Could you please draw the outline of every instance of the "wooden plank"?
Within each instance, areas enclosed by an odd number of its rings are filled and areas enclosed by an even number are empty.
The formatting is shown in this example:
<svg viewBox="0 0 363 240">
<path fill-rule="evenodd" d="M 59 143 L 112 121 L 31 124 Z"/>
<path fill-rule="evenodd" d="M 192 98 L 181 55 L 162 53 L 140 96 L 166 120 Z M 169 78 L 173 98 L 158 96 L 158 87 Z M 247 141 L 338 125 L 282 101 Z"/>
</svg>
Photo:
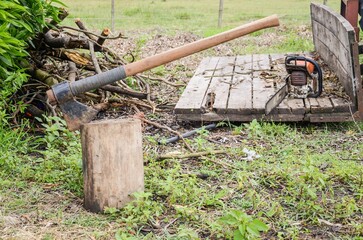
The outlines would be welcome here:
<svg viewBox="0 0 363 240">
<path fill-rule="evenodd" d="M 263 114 L 246 114 L 248 115 L 240 114 L 218 114 L 214 112 L 202 114 L 177 114 L 178 120 L 195 121 L 203 121 L 208 122 L 219 121 L 242 122 L 249 122 L 255 119 L 263 121 L 286 122 L 299 122 L 304 121 L 304 114 L 279 114 L 266 116 Z"/>
<path fill-rule="evenodd" d="M 228 104 L 229 92 L 231 84 L 232 78 L 236 57 L 220 57 L 219 61 L 217 65 L 209 86 L 208 91 L 207 89 L 207 94 L 204 99 L 202 105 L 202 109 L 203 107 L 208 111 L 214 110 L 218 113 L 225 113 Z"/>
<path fill-rule="evenodd" d="M 265 88 L 266 84 L 258 77 L 254 76 L 252 82 L 253 87 L 252 94 L 252 112 L 255 113 L 264 113 L 265 111 L 265 107 L 266 103 L 271 97 L 275 92 L 272 88 Z"/>
<path fill-rule="evenodd" d="M 292 114 L 290 106 L 288 104 L 288 100 L 286 97 L 270 114 Z"/>
<path fill-rule="evenodd" d="M 269 55 L 267 54 L 253 54 L 253 70 L 256 71 L 267 71 L 271 70 L 270 59 Z"/>
<path fill-rule="evenodd" d="M 232 56 L 230 57 L 219 57 L 219 60 L 213 75 L 213 77 L 219 77 L 232 76 L 234 72 L 236 56 Z"/>
<path fill-rule="evenodd" d="M 348 41 L 349 43 L 350 36 L 347 35 L 346 32 L 353 32 L 354 34 L 354 29 L 348 21 L 342 16 L 325 5 L 312 3 L 311 6 L 311 15 L 312 21 L 317 22 L 324 25 L 331 32 L 335 32 L 337 37 L 343 41 Z"/>
<path fill-rule="evenodd" d="M 337 38 L 336 34 L 335 32 L 331 32 L 323 25 L 319 23 L 315 23 L 313 26 L 313 31 L 316 32 L 316 36 L 319 40 L 321 42 L 325 45 L 340 63 L 348 69 L 352 69 L 352 64 L 350 47 L 350 43 L 348 42 L 342 42 L 341 39 Z"/>
<path fill-rule="evenodd" d="M 330 113 L 334 111 L 334 108 L 330 99 L 331 98 L 325 97 L 320 97 L 316 99 L 318 101 L 319 105 L 319 111 L 322 113 Z"/>
<path fill-rule="evenodd" d="M 320 112 L 317 109 L 319 108 L 319 104 L 317 100 L 315 99 L 317 98 L 307 98 L 306 97 L 305 102 L 308 102 L 310 107 L 310 112 L 313 113 Z"/>
<path fill-rule="evenodd" d="M 329 98 L 308 98 L 304 101 L 308 101 L 310 106 L 310 112 L 313 113 L 329 113 L 333 112 L 333 106 Z"/>
<path fill-rule="evenodd" d="M 257 54 L 252 56 L 253 64 L 252 69 L 253 67 L 252 80 L 252 113 L 265 113 L 265 108 L 266 102 L 270 99 L 272 95 L 274 95 L 278 88 L 271 88 L 271 82 L 268 82 L 263 78 L 261 76 L 262 71 L 270 70 L 270 60 L 269 55 L 264 54 Z"/>
<path fill-rule="evenodd" d="M 302 99 L 304 103 L 305 111 L 306 114 L 310 113 L 311 111 L 310 103 L 308 99 Z"/>
<path fill-rule="evenodd" d="M 234 75 L 242 74 L 243 75 L 247 75 L 252 74 L 253 68 L 253 62 L 252 55 L 245 55 L 241 56 L 237 56 L 236 59 L 234 71 Z"/>
<path fill-rule="evenodd" d="M 246 55 L 244 56 L 237 56 L 235 63 L 235 72 L 231 82 L 230 95 L 228 101 L 227 113 L 233 113 L 250 114 L 252 107 L 252 71 L 251 73 L 252 65 L 252 55 Z"/>
<path fill-rule="evenodd" d="M 343 86 L 345 91 L 355 103 L 355 94 L 356 96 L 355 88 L 353 88 L 353 80 L 354 78 L 352 70 L 348 69 L 347 68 L 347 67 L 341 64 L 341 63 L 327 47 L 324 43 L 320 41 L 315 41 L 315 46 L 320 48 L 321 49 L 325 49 L 326 54 L 321 54 L 325 62 L 325 59 L 330 58 L 330 60 L 326 61 L 331 69 L 333 69 L 342 85 Z"/>
<path fill-rule="evenodd" d="M 353 28 L 347 20 L 339 14 L 336 13 L 324 5 L 311 3 L 311 12 L 314 44 L 316 50 L 330 67 L 337 75 L 345 90 L 351 98 L 352 102 L 356 103 L 356 87 L 355 80 L 356 80 L 353 63 L 353 57 L 352 48 L 355 43 L 355 33 Z"/>
<path fill-rule="evenodd" d="M 350 102 L 347 100 L 341 98 L 335 97 L 330 97 L 330 99 L 332 103 L 334 110 L 334 112 L 350 112 L 350 111 L 354 112 L 355 109 L 351 102 Z"/>
<path fill-rule="evenodd" d="M 141 121 L 136 119 L 116 119 L 108 120 L 96 121 L 82 125 L 81 130 L 81 135 L 84 176 L 84 202 L 85 208 L 93 212 L 102 212 L 106 207 L 121 208 L 132 200 L 132 193 L 144 190 L 144 176 L 142 146 L 142 140 Z"/>
<path fill-rule="evenodd" d="M 278 113 L 283 114 L 297 114 L 297 115 L 306 113 L 305 112 L 305 110 L 304 101 L 301 99 L 290 98 L 286 98 L 282 103 L 286 106 L 284 110 L 281 105 L 277 107 Z"/>
<path fill-rule="evenodd" d="M 349 113 L 330 113 L 332 114 L 326 113 L 322 113 L 324 114 L 308 114 L 306 115 L 306 119 L 309 119 L 310 122 L 341 122 L 352 121 L 354 120 L 351 114 Z"/>
<path fill-rule="evenodd" d="M 175 113 L 188 113 L 192 112 L 199 113 L 202 111 L 201 107 L 208 88 L 213 74 L 218 63 L 219 59 L 218 57 L 214 57 L 208 58 L 203 59 L 201 63 L 197 69 L 196 72 L 188 84 L 180 98 L 175 108 Z"/>
</svg>

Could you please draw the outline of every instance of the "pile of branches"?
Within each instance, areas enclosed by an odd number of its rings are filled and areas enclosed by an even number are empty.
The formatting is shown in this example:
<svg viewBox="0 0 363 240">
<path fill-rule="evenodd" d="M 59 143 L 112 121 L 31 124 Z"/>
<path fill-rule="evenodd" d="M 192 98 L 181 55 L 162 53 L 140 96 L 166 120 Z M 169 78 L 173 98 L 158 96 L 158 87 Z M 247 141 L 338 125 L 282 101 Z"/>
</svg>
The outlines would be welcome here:
<svg viewBox="0 0 363 240">
<path fill-rule="evenodd" d="M 124 57 L 117 54 L 112 50 L 104 45 L 105 41 L 109 41 L 125 37 L 120 34 L 115 37 L 110 36 L 111 32 L 108 28 L 104 29 L 99 35 L 88 30 L 85 25 L 79 18 L 75 20 L 76 27 L 63 26 L 56 24 L 52 29 L 47 29 L 34 40 L 32 48 L 29 50 L 30 56 L 30 60 L 26 67 L 31 77 L 26 85 L 25 83 L 17 95 L 19 101 L 28 104 L 24 114 L 20 108 L 14 112 L 12 119 L 16 125 L 21 117 L 29 117 L 35 119 L 45 114 L 57 115 L 57 111 L 47 101 L 45 92 L 53 85 L 63 81 L 68 81 L 73 82 L 129 63 Z M 148 83 L 150 79 L 164 82 L 173 86 L 173 84 L 164 79 L 141 75 L 132 76 L 132 80 L 128 79 L 124 79 L 112 84 L 104 86 L 91 92 L 87 92 L 78 97 L 78 100 L 93 106 L 99 110 L 106 110 L 112 107 L 132 107 L 134 111 L 139 112 L 139 107 L 146 108 L 152 111 L 156 111 L 156 106 L 151 97 L 150 87 Z M 66 18 L 68 14 L 64 9 L 59 17 L 62 21 Z M 132 62 L 136 58 L 130 53 L 126 53 L 132 56 Z"/>
</svg>

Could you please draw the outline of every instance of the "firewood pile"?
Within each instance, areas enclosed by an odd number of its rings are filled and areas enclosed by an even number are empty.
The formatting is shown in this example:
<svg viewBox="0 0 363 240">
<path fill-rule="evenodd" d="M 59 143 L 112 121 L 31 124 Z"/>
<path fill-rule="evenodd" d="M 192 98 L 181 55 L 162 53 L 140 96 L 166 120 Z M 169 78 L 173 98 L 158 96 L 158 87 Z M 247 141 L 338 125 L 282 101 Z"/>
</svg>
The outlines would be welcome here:
<svg viewBox="0 0 363 240">
<path fill-rule="evenodd" d="M 75 81 L 130 63 L 136 59 L 129 51 L 127 54 L 129 61 L 109 48 L 105 46 L 104 42 L 125 38 L 122 34 L 116 36 L 111 36 L 111 32 L 107 27 L 99 34 L 89 31 L 85 25 L 80 19 L 76 19 L 75 22 L 76 27 L 64 26 L 57 24 L 51 29 L 47 29 L 33 41 L 30 52 L 29 63 L 24 64 L 30 77 L 28 83 L 24 84 L 22 88 L 14 97 L 17 102 L 26 103 L 28 107 L 24 110 L 20 108 L 16 110 L 12 116 L 14 124 L 18 124 L 21 118 L 25 117 L 33 119 L 40 118 L 44 114 L 57 115 L 60 113 L 47 101 L 45 92 L 53 85 L 63 81 Z M 148 80 L 161 81 L 172 86 L 176 85 L 158 76 L 153 76 L 137 75 L 119 81 L 111 85 L 107 85 L 93 91 L 87 92 L 77 97 L 77 100 L 91 105 L 100 110 L 106 110 L 115 107 L 128 107 L 133 108 L 133 112 L 139 112 L 139 107 L 148 109 L 151 111 L 156 111 L 156 106 L 151 97 L 151 92 Z M 66 18 L 68 13 L 64 11 L 60 16 L 62 20 Z"/>
</svg>

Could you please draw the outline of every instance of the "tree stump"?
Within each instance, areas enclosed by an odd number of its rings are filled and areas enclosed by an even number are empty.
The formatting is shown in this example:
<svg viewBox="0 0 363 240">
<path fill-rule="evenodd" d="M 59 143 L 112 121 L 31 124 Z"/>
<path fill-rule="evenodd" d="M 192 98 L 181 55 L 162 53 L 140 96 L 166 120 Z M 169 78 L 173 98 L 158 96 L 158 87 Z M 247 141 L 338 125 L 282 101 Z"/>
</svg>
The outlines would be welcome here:
<svg viewBox="0 0 363 240">
<path fill-rule="evenodd" d="M 84 207 L 93 212 L 98 212 L 103 211 L 105 207 L 121 208 L 132 199 L 130 195 L 137 191 L 142 191 L 144 188 L 144 178 L 143 161 L 141 124 L 140 120 L 134 119 L 119 119 L 115 120 L 108 120 L 93 122 L 86 124 L 81 127 L 81 135 L 83 162 L 84 184 Z"/>
</svg>

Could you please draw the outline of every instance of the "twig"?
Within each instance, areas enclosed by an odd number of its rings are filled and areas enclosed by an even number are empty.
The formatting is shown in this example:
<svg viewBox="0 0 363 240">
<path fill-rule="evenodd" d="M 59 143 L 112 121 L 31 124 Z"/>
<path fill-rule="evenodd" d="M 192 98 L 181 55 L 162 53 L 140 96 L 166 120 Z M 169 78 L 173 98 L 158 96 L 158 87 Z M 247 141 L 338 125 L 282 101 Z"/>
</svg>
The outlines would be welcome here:
<svg viewBox="0 0 363 240">
<path fill-rule="evenodd" d="M 171 158 L 180 159 L 196 157 L 201 157 L 209 155 L 224 154 L 226 154 L 226 151 L 222 150 L 217 150 L 213 151 L 210 151 L 194 153 L 186 154 L 182 155 L 178 154 L 171 154 L 161 155 L 156 159 L 159 160 L 169 159 Z M 237 169 L 237 168 L 230 164 L 220 161 L 213 159 L 208 158 L 207 160 L 219 165 L 227 169 L 225 170 L 229 172 L 232 171 L 229 169 Z"/>
<path fill-rule="evenodd" d="M 185 84 L 181 84 L 173 83 L 163 78 L 159 78 L 148 76 L 142 75 L 138 75 L 141 77 L 146 78 L 152 81 L 159 81 L 167 84 L 168 85 L 175 87 L 183 87 L 187 85 Z"/>
<path fill-rule="evenodd" d="M 101 35 L 96 37 L 92 32 L 88 31 L 88 30 L 82 21 L 78 18 L 75 21 L 76 24 L 90 40 L 93 44 L 94 42 L 94 51 L 100 51 L 102 48 L 103 43 L 104 43 L 108 36 L 110 32 L 107 28 L 102 31 Z"/>
<path fill-rule="evenodd" d="M 97 98 L 97 99 L 102 97 L 100 95 L 89 92 L 88 92 L 83 93 L 87 96 L 91 97 L 92 98 Z"/>
<path fill-rule="evenodd" d="M 103 90 L 119 94 L 126 95 L 140 99 L 146 99 L 146 94 L 141 92 L 131 91 L 132 90 L 122 88 L 117 86 L 107 85 L 100 88 L 103 89 Z"/>
<path fill-rule="evenodd" d="M 342 158 L 339 160 L 350 161 L 357 161 L 358 162 L 363 161 L 363 158 L 361 159 L 347 158 Z"/>
<path fill-rule="evenodd" d="M 49 99 L 47 98 L 45 102 L 45 103 L 52 113 L 53 116 L 57 116 L 57 114 L 55 110 L 56 106 L 54 106 L 49 103 Z"/>
<path fill-rule="evenodd" d="M 121 38 L 125 39 L 128 37 L 123 36 L 121 32 L 118 36 L 114 37 L 107 37 L 97 34 L 93 33 L 89 31 L 75 28 L 68 26 L 61 26 L 60 29 L 69 29 L 80 32 L 89 34 L 99 38 L 103 38 L 111 40 L 119 39 Z"/>
<path fill-rule="evenodd" d="M 103 51 L 110 54 L 110 55 L 116 59 L 118 59 L 121 63 L 121 65 L 126 65 L 127 63 L 127 61 L 126 61 L 122 58 L 116 53 L 110 49 L 106 47 L 103 46 Z"/>
<path fill-rule="evenodd" d="M 153 109 L 153 107 L 149 105 L 142 101 L 133 99 L 117 98 L 110 98 L 108 101 L 111 103 L 119 103 L 125 105 L 135 105 L 143 107 L 150 109 Z"/>
<path fill-rule="evenodd" d="M 68 61 L 69 72 L 68 79 L 70 82 L 74 82 L 76 80 L 77 72 L 77 68 L 75 63 L 71 61 Z"/>
<path fill-rule="evenodd" d="M 96 73 L 98 74 L 102 73 L 102 71 L 100 67 L 97 59 L 95 54 L 94 47 L 94 43 L 91 41 L 89 41 L 89 48 L 91 56 L 91 59 L 95 68 Z"/>
<path fill-rule="evenodd" d="M 180 133 L 174 130 L 167 126 L 159 124 L 160 123 L 153 122 L 144 118 L 138 118 L 142 121 L 150 125 L 152 125 L 158 128 L 166 130 L 178 136 L 183 142 L 188 149 L 189 151 L 193 153 L 194 151 L 190 146 L 185 140 Z"/>
<path fill-rule="evenodd" d="M 141 81 L 144 85 L 146 89 L 146 95 L 147 93 L 146 98 L 147 100 L 150 105 L 151 107 L 152 105 L 152 113 L 155 113 L 156 106 L 155 105 L 151 100 L 151 96 L 150 98 L 151 94 L 150 85 L 142 78 L 136 76 L 134 77 L 140 80 L 138 81 Z"/>
<path fill-rule="evenodd" d="M 82 21 L 78 18 L 76 20 L 75 18 L 75 23 L 79 28 L 79 29 L 83 30 L 80 32 L 82 32 L 90 39 L 94 41 L 96 41 L 97 40 L 92 32 L 89 32 L 88 30 Z"/>
<path fill-rule="evenodd" d="M 97 39 L 97 44 L 98 46 L 102 46 L 106 39 L 110 33 L 110 30 L 107 28 L 106 28 L 102 31 L 101 36 L 103 36 Z"/>
<path fill-rule="evenodd" d="M 210 151 L 198 152 L 186 154 L 169 154 L 161 155 L 157 157 L 157 160 L 162 160 L 174 158 L 177 159 L 191 158 L 195 157 L 199 157 L 203 156 L 220 154 L 224 154 L 227 152 L 224 150 L 216 150 L 214 151 Z M 230 167 L 231 167 L 231 165 L 224 163 L 227 165 Z M 219 162 L 218 162 L 219 164 L 221 163 Z"/>
<path fill-rule="evenodd" d="M 163 229 L 165 230 L 163 231 L 167 231 L 167 228 L 173 224 L 179 219 L 177 218 L 176 218 L 171 221 L 166 225 L 165 225 Z"/>
</svg>

